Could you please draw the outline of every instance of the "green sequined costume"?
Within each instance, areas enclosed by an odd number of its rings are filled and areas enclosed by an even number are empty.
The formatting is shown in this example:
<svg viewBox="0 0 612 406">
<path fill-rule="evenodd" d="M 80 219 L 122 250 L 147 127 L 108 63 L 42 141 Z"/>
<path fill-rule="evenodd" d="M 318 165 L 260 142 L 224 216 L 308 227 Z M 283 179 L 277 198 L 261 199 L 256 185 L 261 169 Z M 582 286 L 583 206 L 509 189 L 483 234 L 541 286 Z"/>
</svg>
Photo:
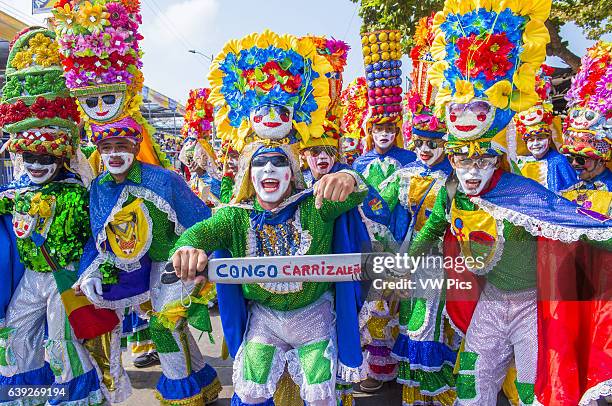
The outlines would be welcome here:
<svg viewBox="0 0 612 406">
<path fill-rule="evenodd" d="M 4 384 L 12 386 L 26 382 L 30 385 L 71 385 L 65 387 L 80 387 L 79 393 L 67 394 L 62 402 L 86 405 L 97 405 L 106 402 L 100 383 L 98 374 L 82 341 L 76 338 L 68 318 L 75 305 L 73 296 L 61 294 L 65 292 L 72 292 L 72 286 L 77 280 L 78 263 L 83 253 L 83 248 L 89 236 L 88 192 L 80 181 L 61 172 L 58 180 L 39 186 L 27 181 L 26 174 L 22 179 L 0 193 L 0 215 L 12 215 L 13 231 L 17 237 L 16 244 L 21 263 L 26 267 L 22 277 L 13 281 L 14 287 L 0 331 L 0 374 Z M 19 398 L 13 404 L 43 404 L 46 400 Z M 57 267 L 54 271 L 45 258 L 42 246 Z"/>
<path fill-rule="evenodd" d="M 248 330 L 234 362 L 234 385 L 237 394 L 244 403 L 256 403 L 273 397 L 277 383 L 285 369 L 285 363 L 293 379 L 301 388 L 301 397 L 308 402 L 335 396 L 335 377 L 332 372 L 336 369 L 335 327 L 333 311 L 333 284 L 308 282 L 299 283 L 242 284 L 243 297 L 250 302 Z M 320 209 L 315 209 L 315 198 L 310 194 L 298 203 L 288 203 L 279 207 L 278 212 L 290 211 L 289 217 L 279 224 L 267 223 L 257 226 L 252 219 L 264 212 L 257 202 L 251 204 L 222 207 L 210 219 L 202 221 L 188 230 L 179 238 L 176 247 L 191 246 L 210 252 L 221 249 L 228 249 L 234 257 L 323 254 L 332 252 L 332 245 L 334 221 L 340 215 L 361 203 L 366 194 L 364 184 L 360 191 L 349 196 L 345 203 L 325 201 Z"/>
</svg>

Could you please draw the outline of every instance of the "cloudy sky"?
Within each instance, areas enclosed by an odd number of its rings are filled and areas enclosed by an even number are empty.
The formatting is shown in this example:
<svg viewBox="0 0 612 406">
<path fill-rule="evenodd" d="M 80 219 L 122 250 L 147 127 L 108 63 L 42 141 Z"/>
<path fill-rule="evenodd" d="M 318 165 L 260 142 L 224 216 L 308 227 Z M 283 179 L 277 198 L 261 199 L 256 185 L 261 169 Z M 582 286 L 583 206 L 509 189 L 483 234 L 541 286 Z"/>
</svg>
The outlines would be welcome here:
<svg viewBox="0 0 612 406">
<path fill-rule="evenodd" d="M 361 20 L 357 13 L 358 6 L 348 0 L 311 0 L 305 1 L 263 0 L 142 0 L 143 21 L 142 31 L 145 37 L 142 46 L 144 50 L 144 72 L 147 85 L 181 102 L 187 99 L 189 89 L 207 86 L 206 76 L 211 62 L 202 56 L 188 52 L 191 48 L 211 56 L 219 51 L 228 39 L 240 38 L 250 33 L 268 28 L 279 33 L 290 33 L 298 36 L 308 34 L 323 34 L 347 41 L 352 48 L 345 73 L 345 83 L 364 73 L 361 56 L 359 31 Z M 42 16 L 31 16 L 31 0 L 0 0 L 0 8 L 30 23 L 42 22 Z M 569 41 L 571 50 L 579 55 L 583 55 L 586 49 L 592 42 L 586 40 L 576 26 L 566 25 L 561 34 Z M 554 66 L 564 66 L 560 60 L 553 58 L 547 62 Z"/>
</svg>

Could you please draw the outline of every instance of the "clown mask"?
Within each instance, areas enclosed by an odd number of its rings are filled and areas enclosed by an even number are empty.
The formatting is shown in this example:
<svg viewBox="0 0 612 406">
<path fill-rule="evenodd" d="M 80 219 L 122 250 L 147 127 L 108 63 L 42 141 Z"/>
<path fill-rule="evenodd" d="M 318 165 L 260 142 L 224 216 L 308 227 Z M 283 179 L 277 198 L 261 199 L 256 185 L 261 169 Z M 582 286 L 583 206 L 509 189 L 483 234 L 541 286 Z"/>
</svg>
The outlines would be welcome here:
<svg viewBox="0 0 612 406">
<path fill-rule="evenodd" d="M 440 161 L 444 154 L 444 142 L 440 140 L 433 140 L 425 138 L 423 139 L 415 136 L 414 144 L 415 146 L 415 152 L 419 160 L 426 165 L 430 167 L 440 162 Z"/>
<path fill-rule="evenodd" d="M 397 135 L 397 126 L 392 123 L 387 123 L 383 124 L 374 124 L 372 127 L 372 136 L 374 144 L 377 148 L 383 151 L 390 149 L 394 143 Z"/>
<path fill-rule="evenodd" d="M 342 78 L 342 74 L 339 72 L 331 72 L 327 74 L 329 81 L 329 93 L 331 101 L 330 106 L 335 105 L 342 90 L 342 85 L 343 83 Z"/>
<path fill-rule="evenodd" d="M 453 159 L 456 174 L 462 189 L 467 195 L 471 196 L 480 194 L 484 188 L 488 185 L 496 169 L 497 157 L 477 157 L 469 158 L 465 155 L 456 155 Z"/>
<path fill-rule="evenodd" d="M 447 104 L 446 109 L 446 124 L 449 132 L 458 139 L 471 140 L 478 138 L 488 131 L 495 117 L 495 107 L 488 102 L 483 100 L 475 99 L 466 104 L 454 103 Z"/>
<path fill-rule="evenodd" d="M 250 116 L 250 122 L 253 130 L 261 139 L 271 139 L 278 140 L 287 136 L 290 132 L 292 128 L 293 108 L 288 106 L 274 105 L 262 105 L 252 110 Z"/>
<path fill-rule="evenodd" d="M 527 110 L 523 111 L 518 114 L 518 119 L 522 124 L 526 126 L 530 126 L 538 124 L 543 122 L 544 118 L 544 107 L 539 104 Z"/>
<path fill-rule="evenodd" d="M 586 108 L 574 108 L 570 110 L 568 115 L 569 125 L 570 128 L 578 130 L 586 130 L 590 129 L 595 126 L 599 122 L 600 118 L 600 114 L 593 110 Z"/>
<path fill-rule="evenodd" d="M 527 148 L 534 158 L 539 159 L 545 156 L 549 149 L 550 145 L 550 137 L 541 137 L 533 136 L 526 139 L 526 144 Z"/>
<path fill-rule="evenodd" d="M 311 171 L 315 179 L 318 179 L 324 175 L 329 173 L 333 166 L 335 161 L 334 154 L 332 147 L 311 147 L 306 150 L 305 153 L 306 160 Z"/>
<path fill-rule="evenodd" d="M 290 185 L 292 174 L 290 164 L 288 159 L 285 155 L 278 153 L 269 153 L 254 157 L 251 162 L 251 180 L 258 198 L 262 201 L 268 203 L 279 203 L 288 191 Z"/>
<path fill-rule="evenodd" d="M 23 155 L 24 165 L 27 175 L 33 184 L 34 183 L 40 185 L 47 183 L 53 179 L 58 170 L 58 158 L 52 155 L 45 154 L 41 155 L 25 152 Z"/>
<path fill-rule="evenodd" d="M 109 122 L 117 118 L 120 113 L 125 97 L 125 92 L 114 92 L 112 93 L 98 94 L 78 97 L 79 103 L 85 113 L 93 120 L 99 122 Z"/>
<path fill-rule="evenodd" d="M 134 154 L 127 152 L 112 152 L 114 153 L 102 154 L 101 153 L 101 157 L 107 170 L 114 175 L 119 175 L 127 172 L 130 168 L 134 160 Z"/>
</svg>

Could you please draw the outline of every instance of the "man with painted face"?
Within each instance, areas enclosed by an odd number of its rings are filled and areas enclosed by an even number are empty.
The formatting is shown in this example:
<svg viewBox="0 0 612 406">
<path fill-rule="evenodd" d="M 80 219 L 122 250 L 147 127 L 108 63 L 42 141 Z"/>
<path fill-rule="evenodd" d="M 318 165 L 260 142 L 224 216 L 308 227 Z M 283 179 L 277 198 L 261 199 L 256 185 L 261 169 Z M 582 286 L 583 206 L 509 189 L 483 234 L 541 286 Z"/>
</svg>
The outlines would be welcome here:
<svg viewBox="0 0 612 406">
<path fill-rule="evenodd" d="M 4 396 L 0 403 L 20 405 L 49 403 L 59 405 L 99 405 L 107 402 L 108 394 L 82 340 L 90 339 L 109 331 L 117 324 L 118 319 L 112 312 L 107 320 L 91 318 L 93 305 L 74 296 L 71 286 L 77 279 L 77 271 L 85 243 L 90 236 L 87 188 L 76 173 L 79 130 L 79 116 L 75 102 L 69 95 L 62 76 L 57 74 L 60 68 L 54 32 L 41 28 L 27 28 L 13 40 L 7 66 L 7 83 L 3 89 L 0 120 L 4 130 L 11 134 L 7 150 L 22 157 L 25 174 L 11 183 L 0 187 L 0 239 L 3 253 L 0 257 L 0 380 L 2 385 L 15 388 L 27 385 L 50 387 L 58 392 L 46 397 Z"/>
<path fill-rule="evenodd" d="M 223 248 L 230 250 L 233 257 L 323 254 L 332 250 L 334 220 L 343 213 L 359 204 L 365 195 L 366 187 L 356 174 L 341 172 L 325 175 L 315 184 L 314 193 L 305 190 L 297 159 L 288 147 L 269 147 L 256 142 L 242 152 L 246 170 L 236 186 L 235 204 L 221 209 L 210 219 L 200 223 L 185 232 L 178 241 L 172 258 L 177 274 L 186 280 L 192 280 L 206 265 L 208 252 Z M 337 349 L 332 342 L 336 327 L 333 318 L 333 295 L 330 284 L 305 282 L 301 283 L 274 283 L 241 285 L 244 298 L 250 302 L 248 327 L 242 344 L 235 358 L 234 373 L 235 401 L 239 404 L 268 404 L 287 361 L 289 372 L 301 388 L 301 397 L 310 405 L 335 405 L 335 379 L 333 372 L 338 368 Z M 313 362 L 306 362 L 304 356 L 307 351 Z"/>
<path fill-rule="evenodd" d="M 539 66 L 545 58 L 545 46 L 532 53 L 523 53 L 523 49 L 535 49 L 534 41 L 546 41 L 533 35 L 534 27 L 542 27 L 551 5 L 541 4 L 526 11 L 521 1 L 515 4 L 502 3 L 485 8 L 474 5 L 466 7 L 447 1 L 443 12 L 435 17 L 441 25 L 432 44 L 432 55 L 437 57 L 428 74 L 431 83 L 438 88 L 435 110 L 445 119 L 449 134 L 446 149 L 455 172 L 440 191 L 431 213 L 409 250 L 410 255 L 420 255 L 442 240 L 444 254 L 450 264 L 445 270 L 448 278 L 456 282 L 447 288 L 446 312 L 455 326 L 465 333 L 464 349 L 459 356 L 459 374 L 457 378 L 457 405 L 491 405 L 496 403 L 497 395 L 513 357 L 517 368 L 516 387 L 522 404 L 573 405 L 579 403 L 565 392 L 554 393 L 555 400 L 549 399 L 565 372 L 574 369 L 572 348 L 580 348 L 578 341 L 570 341 L 566 347 L 556 345 L 557 337 L 566 333 L 567 327 L 555 322 L 558 316 L 567 316 L 572 307 L 567 300 L 582 300 L 586 295 L 575 285 L 579 270 L 588 276 L 590 281 L 598 281 L 601 267 L 578 267 L 574 257 L 577 248 L 597 250 L 579 241 L 594 241 L 609 251 L 612 247 L 612 220 L 582 208 L 531 180 L 502 170 L 502 150 L 493 138 L 507 126 L 515 111 L 525 111 L 539 99 L 533 88 L 534 70 L 529 66 Z M 491 54 L 472 58 L 472 49 L 481 45 L 484 37 L 493 38 L 506 46 L 487 48 Z M 609 286 L 595 282 L 591 285 L 595 298 L 609 290 Z M 467 34 L 456 28 L 468 25 L 478 27 L 476 33 Z M 490 61 L 512 61 L 503 65 L 492 71 Z M 441 52 L 437 44 L 450 48 L 454 52 Z M 503 25 L 494 16 L 505 15 Z M 526 29 L 508 30 L 509 24 Z M 610 256 L 610 252 L 600 252 L 603 258 Z M 475 10 L 478 14 L 477 25 L 473 20 Z M 478 78 L 470 72 L 483 72 Z"/>
<path fill-rule="evenodd" d="M 420 232 L 434 205 L 438 193 L 453 170 L 444 151 L 447 130 L 444 122 L 433 115 L 431 108 L 435 91 L 427 81 L 418 80 L 419 73 L 426 69 L 430 59 L 428 42 L 431 38 L 432 19 L 425 18 L 420 21 L 426 28 L 421 39 L 415 38 L 415 43 L 424 44 L 412 51 L 413 61 L 413 87 L 408 95 L 411 135 L 410 149 L 416 153 L 417 160 L 398 170 L 380 185 L 381 196 L 387 203 L 392 211 L 390 228 L 397 242 L 406 248 L 412 238 Z M 399 334 L 394 344 L 392 355 L 399 363 L 397 382 L 403 385 L 402 399 L 404 406 L 437 404 L 448 405 L 456 399 L 454 378 L 451 367 L 456 363 L 457 334 L 446 327 L 448 321 L 444 311 L 445 303 L 445 289 L 423 289 L 421 283 L 428 279 L 444 279 L 444 269 L 439 265 L 420 269 L 413 276 L 417 289 L 401 299 L 399 309 Z M 434 248 L 428 255 L 438 257 L 442 254 Z"/>
<path fill-rule="evenodd" d="M 178 283 L 164 285 L 160 282 L 171 249 L 182 232 L 195 223 L 210 216 L 210 210 L 191 190 L 179 175 L 160 167 L 142 163 L 137 158 L 141 140 L 141 127 L 128 116 L 118 121 L 98 126 L 92 126 L 92 140 L 96 145 L 107 170 L 94 180 L 91 187 L 90 205 L 92 237 L 85 250 L 79 271 L 80 277 L 74 288 L 82 292 L 97 306 L 116 310 L 121 317 L 125 308 L 135 308 L 141 317 L 149 317 L 149 329 L 162 366 L 162 375 L 157 386 L 157 395 L 163 404 L 190 401 L 206 404 L 215 400 L 221 388 L 215 370 L 206 364 L 185 322 L 181 320 L 170 322 L 160 314 L 165 307 L 181 299 L 183 290 L 190 294 L 194 285 Z M 112 378 L 123 392 L 129 393 L 129 381 L 120 365 L 120 356 L 111 353 L 111 361 L 119 364 L 111 367 Z M 111 352 L 119 351 L 120 327 L 111 336 Z M 187 323 L 195 323 L 187 317 Z"/>
<path fill-rule="evenodd" d="M 555 148 L 553 140 L 553 131 L 560 127 L 557 120 L 553 115 L 553 107 L 549 97 L 552 86 L 551 79 L 549 75 L 551 68 L 543 65 L 536 77 L 536 85 L 535 90 L 539 99 L 535 105 L 524 111 L 517 113 L 513 118 L 516 134 L 526 146 L 526 152 L 522 151 L 516 159 L 517 165 L 524 176 L 534 180 L 551 190 L 557 193 L 568 188 L 576 182 L 576 172 L 567 161 Z"/>
<path fill-rule="evenodd" d="M 415 161 L 416 157 L 413 152 L 403 149 L 403 138 L 401 132 L 402 125 L 401 86 L 402 81 L 400 41 L 402 34 L 398 31 L 381 31 L 362 34 L 362 41 L 368 91 L 368 114 L 365 125 L 366 130 L 367 152 L 355 160 L 353 167 L 356 171 L 364 175 L 368 184 L 378 189 L 379 185 L 395 171 L 411 162 Z"/>
</svg>

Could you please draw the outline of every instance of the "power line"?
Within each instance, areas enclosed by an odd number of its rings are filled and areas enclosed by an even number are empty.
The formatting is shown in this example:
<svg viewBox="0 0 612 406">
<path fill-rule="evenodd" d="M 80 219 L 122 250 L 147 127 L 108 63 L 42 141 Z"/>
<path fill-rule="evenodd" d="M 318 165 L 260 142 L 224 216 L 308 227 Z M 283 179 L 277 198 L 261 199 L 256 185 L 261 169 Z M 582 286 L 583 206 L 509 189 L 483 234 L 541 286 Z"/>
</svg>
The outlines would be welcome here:
<svg viewBox="0 0 612 406">
<path fill-rule="evenodd" d="M 343 38 L 341 39 L 344 40 L 345 40 L 348 34 L 350 29 L 352 26 L 353 21 L 358 9 L 359 5 L 357 4 L 356 4 L 352 15 L 346 30 Z"/>
</svg>

